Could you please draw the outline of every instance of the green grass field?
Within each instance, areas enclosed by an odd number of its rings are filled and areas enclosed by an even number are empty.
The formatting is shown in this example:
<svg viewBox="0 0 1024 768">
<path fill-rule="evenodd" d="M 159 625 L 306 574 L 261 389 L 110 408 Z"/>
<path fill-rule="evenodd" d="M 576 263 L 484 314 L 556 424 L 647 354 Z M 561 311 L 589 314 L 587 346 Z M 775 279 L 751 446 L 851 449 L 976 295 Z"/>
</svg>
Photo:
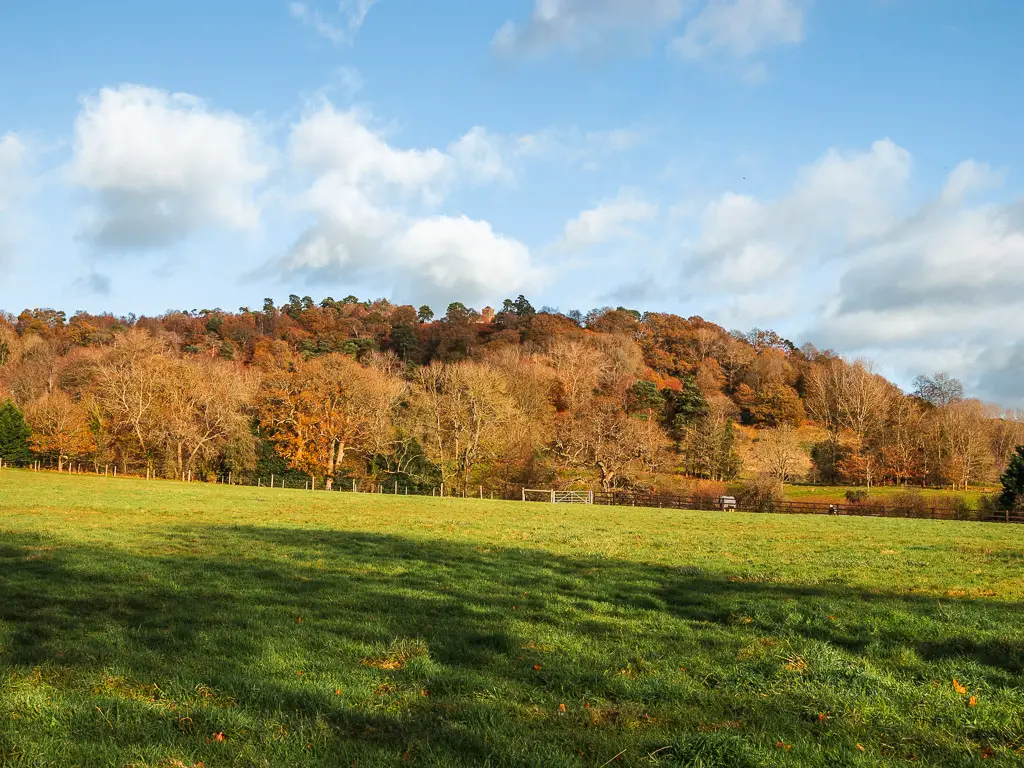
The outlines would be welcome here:
<svg viewBox="0 0 1024 768">
<path fill-rule="evenodd" d="M 0 766 L 360 766 L 746 766 L 1023 765 L 1024 751 L 1024 528 L 997 524 L 686 512 L 318 493 L 0 471 Z"/>
<path fill-rule="evenodd" d="M 919 494 L 928 504 L 940 505 L 960 497 L 976 509 L 981 497 L 999 491 L 995 489 L 985 490 L 972 489 L 967 491 L 956 491 L 937 489 L 912 487 L 876 486 L 869 489 L 863 487 L 845 486 L 785 485 L 785 499 L 795 501 L 811 501 L 827 503 L 846 503 L 845 495 L 847 491 L 867 491 L 870 501 L 876 501 L 884 504 L 900 494 L 913 493 Z"/>
</svg>

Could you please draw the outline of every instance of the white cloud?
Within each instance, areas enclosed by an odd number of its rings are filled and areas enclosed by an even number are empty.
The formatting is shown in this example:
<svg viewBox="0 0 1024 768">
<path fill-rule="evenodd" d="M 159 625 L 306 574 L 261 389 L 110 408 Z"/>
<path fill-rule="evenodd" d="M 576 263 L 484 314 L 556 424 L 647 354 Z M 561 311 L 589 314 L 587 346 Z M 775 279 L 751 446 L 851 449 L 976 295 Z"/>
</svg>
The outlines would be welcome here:
<svg viewBox="0 0 1024 768">
<path fill-rule="evenodd" d="M 481 296 L 482 291 L 496 296 L 503 292 L 514 293 L 527 286 L 536 284 L 541 272 L 533 266 L 529 250 L 521 242 L 495 233 L 488 222 L 472 220 L 464 216 L 436 216 L 416 221 L 389 245 L 391 253 L 409 274 L 400 276 L 400 283 L 409 291 L 415 290 L 417 283 L 425 279 L 435 292 L 447 296 Z"/>
<path fill-rule="evenodd" d="M 325 14 L 308 2 L 290 2 L 289 10 L 293 17 L 313 28 L 316 32 L 337 45 L 351 42 L 363 24 L 371 8 L 376 4 L 377 0 L 338 0 L 335 12 Z"/>
<path fill-rule="evenodd" d="M 910 154 L 888 139 L 875 142 L 867 153 L 844 153 L 832 149 L 814 163 L 798 171 L 793 190 L 783 198 L 765 202 L 747 195 L 728 192 L 706 206 L 701 215 L 699 236 L 687 249 L 688 267 L 699 270 L 719 284 L 749 285 L 807 266 L 856 243 L 885 231 L 899 216 L 911 167 Z"/>
<path fill-rule="evenodd" d="M 683 34 L 672 42 L 672 50 L 687 58 L 699 59 L 721 53 L 744 59 L 772 47 L 799 44 L 804 38 L 804 13 L 797 0 L 712 0 L 697 16 L 688 22 Z"/>
<path fill-rule="evenodd" d="M 25 224 L 21 209 L 31 190 L 32 184 L 31 171 L 32 153 L 28 145 L 17 134 L 9 133 L 0 137 L 0 264 L 24 237 Z"/>
<path fill-rule="evenodd" d="M 437 149 L 405 150 L 393 148 L 379 132 L 375 132 L 365 125 L 367 118 L 356 110 L 339 111 L 327 102 L 320 109 L 306 115 L 293 129 L 289 140 L 291 161 L 303 168 L 322 171 L 342 185 L 375 190 L 387 189 L 431 198 L 439 194 L 438 185 L 442 184 L 451 159 Z"/>
<path fill-rule="evenodd" d="M 999 185 L 1002 181 L 1002 174 L 993 170 L 987 165 L 968 160 L 961 163 L 950 173 L 942 193 L 942 200 L 947 203 L 956 203 L 975 193 Z"/>
<path fill-rule="evenodd" d="M 561 242 L 562 247 L 572 250 L 579 249 L 630 236 L 633 232 L 631 224 L 650 221 L 656 218 L 659 212 L 658 206 L 643 200 L 636 190 L 625 189 L 614 199 L 603 201 L 593 208 L 584 211 L 576 218 L 567 223 Z"/>
<path fill-rule="evenodd" d="M 942 201 L 925 206 L 849 258 L 838 292 L 821 322 L 823 335 L 846 345 L 899 347 L 907 345 L 935 347 L 970 338 L 979 339 L 979 348 L 1022 337 L 1024 326 L 1024 201 L 1006 205 L 981 204 L 973 207 Z"/>
<path fill-rule="evenodd" d="M 128 85 L 103 89 L 96 95 L 85 98 L 75 125 L 74 157 L 70 168 L 71 180 L 93 193 L 95 205 L 86 215 L 81 235 L 100 247 L 116 249 L 144 249 L 172 244 L 207 226 L 251 228 L 259 223 L 259 211 L 254 199 L 254 186 L 266 177 L 268 152 L 251 122 L 230 112 L 212 112 L 202 100 L 188 94 L 174 94 L 141 86 Z"/>
<path fill-rule="evenodd" d="M 382 133 L 369 125 L 370 117 L 354 110 L 340 111 L 325 102 L 293 125 L 288 154 L 294 166 L 311 178 L 298 205 L 316 219 L 283 258 L 267 268 L 271 270 L 329 282 L 338 278 L 370 280 L 421 300 L 479 300 L 537 285 L 543 272 L 532 264 L 530 252 L 523 244 L 494 232 L 489 222 L 433 213 L 453 186 L 467 180 L 479 183 L 497 180 L 505 173 L 506 165 L 495 145 L 498 139 L 477 128 L 451 144 L 451 150 L 396 148 Z"/>
<path fill-rule="evenodd" d="M 28 145 L 13 132 L 0 137 L 0 212 L 5 211 L 21 200 L 26 191 L 28 184 L 28 167 L 30 158 Z"/>
<path fill-rule="evenodd" d="M 511 157 L 517 154 L 519 147 L 509 145 L 507 137 L 497 136 L 478 126 L 473 128 L 462 137 L 449 146 L 449 152 L 468 176 L 476 182 L 483 184 L 499 181 L 510 182 L 514 177 L 514 171 L 510 164 Z"/>
<path fill-rule="evenodd" d="M 698 234 L 682 251 L 684 275 L 697 274 L 696 286 L 734 297 L 742 296 L 745 309 L 788 292 L 799 297 L 793 308 L 806 326 L 802 337 L 849 354 L 876 358 L 890 374 L 908 380 L 918 373 L 944 369 L 964 379 L 975 393 L 1014 406 L 1024 406 L 1024 383 L 1018 365 L 1024 328 L 1024 199 L 1006 204 L 973 201 L 972 197 L 998 184 L 1001 176 L 982 164 L 969 160 L 956 167 L 931 199 L 909 206 L 912 159 L 908 152 L 887 139 L 874 143 L 869 151 L 853 153 L 832 150 L 797 173 L 791 191 L 774 201 L 729 192 L 707 205 L 697 219 Z"/>
<path fill-rule="evenodd" d="M 499 52 L 509 54 L 544 54 L 557 47 L 576 51 L 599 49 L 626 40 L 642 38 L 677 22 L 682 16 L 686 2 L 681 0 L 535 0 L 532 17 L 527 24 L 521 26 L 512 21 L 507 22 L 494 37 L 493 45 Z"/>
</svg>

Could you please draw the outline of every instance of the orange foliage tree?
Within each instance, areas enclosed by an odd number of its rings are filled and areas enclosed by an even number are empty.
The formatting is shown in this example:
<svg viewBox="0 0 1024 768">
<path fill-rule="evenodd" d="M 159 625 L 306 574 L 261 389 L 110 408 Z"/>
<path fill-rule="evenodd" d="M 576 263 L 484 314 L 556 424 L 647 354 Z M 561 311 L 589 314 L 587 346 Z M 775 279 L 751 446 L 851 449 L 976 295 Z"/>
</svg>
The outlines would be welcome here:
<svg viewBox="0 0 1024 768">
<path fill-rule="evenodd" d="M 391 412 L 403 393 L 403 383 L 382 371 L 362 366 L 346 355 L 332 354 L 298 363 L 293 372 L 282 372 L 266 380 L 259 408 L 259 420 L 278 451 L 293 469 L 324 479 L 329 490 L 348 453 L 363 450 L 369 443 L 371 438 L 391 429 Z"/>
</svg>

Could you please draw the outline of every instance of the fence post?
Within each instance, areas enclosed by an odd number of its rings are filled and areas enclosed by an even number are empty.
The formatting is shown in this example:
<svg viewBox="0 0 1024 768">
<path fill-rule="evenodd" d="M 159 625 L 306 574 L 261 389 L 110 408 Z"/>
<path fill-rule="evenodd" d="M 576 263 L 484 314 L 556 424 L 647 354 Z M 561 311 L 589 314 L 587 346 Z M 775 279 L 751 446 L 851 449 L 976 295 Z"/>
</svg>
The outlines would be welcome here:
<svg viewBox="0 0 1024 768">
<path fill-rule="evenodd" d="M 444 498 L 444 486 L 443 481 L 440 485 L 440 497 Z"/>
<path fill-rule="evenodd" d="M 526 502 L 525 489 L 526 488 L 523 488 L 522 491 L 522 501 Z"/>
</svg>

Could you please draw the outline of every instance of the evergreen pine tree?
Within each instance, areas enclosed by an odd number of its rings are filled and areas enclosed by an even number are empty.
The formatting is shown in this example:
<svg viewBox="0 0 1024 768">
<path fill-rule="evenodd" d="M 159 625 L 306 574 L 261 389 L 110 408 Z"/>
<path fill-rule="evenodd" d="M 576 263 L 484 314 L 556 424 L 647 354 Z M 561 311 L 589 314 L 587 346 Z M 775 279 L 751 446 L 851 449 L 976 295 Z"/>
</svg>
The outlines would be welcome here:
<svg viewBox="0 0 1024 768">
<path fill-rule="evenodd" d="M 1018 504 L 1024 502 L 1024 445 L 1018 446 L 1002 478 L 1003 491 L 1000 497 L 1000 506 L 1005 509 L 1012 509 Z"/>
<path fill-rule="evenodd" d="M 26 421 L 21 411 L 12 400 L 9 399 L 0 406 L 0 457 L 7 463 L 25 463 L 31 459 L 31 452 L 28 440 L 31 434 L 31 430 Z"/>
</svg>

